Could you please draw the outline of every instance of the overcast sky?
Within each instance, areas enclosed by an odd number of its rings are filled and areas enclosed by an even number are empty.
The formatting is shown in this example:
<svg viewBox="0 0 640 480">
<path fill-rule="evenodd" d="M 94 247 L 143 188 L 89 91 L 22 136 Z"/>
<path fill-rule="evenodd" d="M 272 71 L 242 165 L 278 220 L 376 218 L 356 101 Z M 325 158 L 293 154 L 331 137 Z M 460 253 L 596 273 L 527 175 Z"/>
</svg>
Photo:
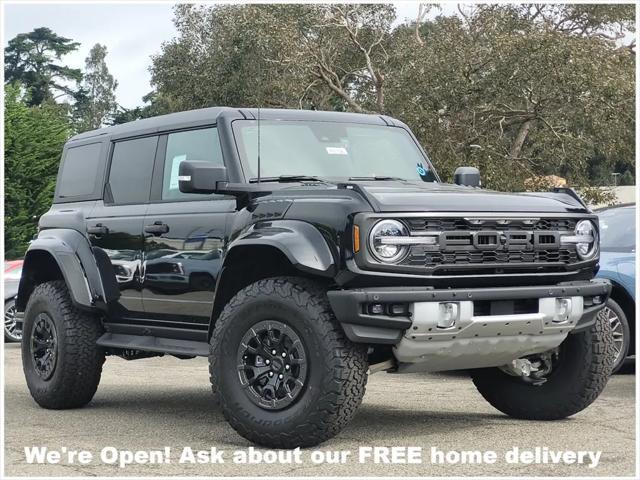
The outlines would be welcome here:
<svg viewBox="0 0 640 480">
<path fill-rule="evenodd" d="M 173 17 L 172 4 L 53 4 L 4 4 L 4 45 L 17 34 L 31 31 L 38 27 L 48 27 L 57 34 L 81 43 L 79 50 L 62 58 L 65 65 L 77 68 L 83 68 L 85 59 L 91 47 L 96 43 L 105 44 L 108 50 L 107 62 L 110 70 L 119 83 L 116 93 L 119 104 L 126 108 L 132 108 L 142 104 L 142 97 L 151 90 L 149 68 L 151 61 L 149 56 L 160 52 L 162 41 L 168 41 L 177 34 L 172 21 Z M 419 4 L 411 2 L 397 2 L 398 19 L 415 18 Z M 452 5 L 445 7 L 445 11 L 454 9 Z"/>
<path fill-rule="evenodd" d="M 97 42 L 106 45 L 108 51 L 107 62 L 110 71 L 118 81 L 117 100 L 123 107 L 130 108 L 142 104 L 142 96 L 151 90 L 148 68 L 150 64 L 150 55 L 159 52 L 161 43 L 175 36 L 172 8 L 171 4 L 111 4 L 56 5 L 30 4 L 5 4 L 4 29 L 4 38 L 5 44 L 17 34 L 31 31 L 39 27 L 48 27 L 57 34 L 81 43 L 79 50 L 61 58 L 64 63 L 75 68 L 83 68 L 85 59 L 91 47 Z"/>
</svg>

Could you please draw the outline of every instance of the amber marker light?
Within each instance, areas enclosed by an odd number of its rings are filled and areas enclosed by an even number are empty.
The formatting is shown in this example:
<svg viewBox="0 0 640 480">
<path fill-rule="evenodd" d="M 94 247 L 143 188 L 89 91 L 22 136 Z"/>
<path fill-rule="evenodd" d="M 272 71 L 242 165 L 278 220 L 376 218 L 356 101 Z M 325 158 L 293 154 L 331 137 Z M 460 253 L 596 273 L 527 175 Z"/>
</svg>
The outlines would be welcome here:
<svg viewBox="0 0 640 480">
<path fill-rule="evenodd" d="M 360 249 L 360 231 L 359 226 L 355 225 L 354 224 L 353 231 L 353 247 L 354 253 L 358 253 Z"/>
</svg>

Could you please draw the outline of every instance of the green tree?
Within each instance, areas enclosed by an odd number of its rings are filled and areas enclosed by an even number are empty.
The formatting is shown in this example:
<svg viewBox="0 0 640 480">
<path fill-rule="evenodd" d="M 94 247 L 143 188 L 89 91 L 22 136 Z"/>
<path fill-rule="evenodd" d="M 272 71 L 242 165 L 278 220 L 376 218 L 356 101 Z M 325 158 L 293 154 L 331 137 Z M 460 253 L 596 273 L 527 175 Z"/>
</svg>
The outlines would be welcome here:
<svg viewBox="0 0 640 480">
<path fill-rule="evenodd" d="M 163 45 L 162 52 L 153 58 L 152 79 L 158 96 L 167 112 L 216 105 L 256 105 L 298 108 L 313 108 L 389 114 L 407 121 L 446 179 L 458 165 L 479 166 L 487 186 L 502 190 L 522 190 L 526 178 L 554 174 L 566 177 L 572 187 L 592 185 L 621 163 L 633 170 L 635 155 L 635 43 L 623 43 L 634 31 L 635 10 L 631 5 L 498 5 L 462 6 L 458 14 L 427 19 L 428 6 L 421 8 L 415 21 L 397 23 L 394 7 L 387 5 L 242 5 L 204 6 L 182 5 L 174 10 L 178 37 Z"/>
<path fill-rule="evenodd" d="M 213 6 L 178 5 L 175 10 L 175 21 L 178 37 L 163 45 L 162 53 L 153 57 L 152 81 L 170 111 L 217 105 L 257 105 L 279 107 L 332 109 L 359 111 L 384 111 L 385 83 L 383 65 L 389 56 L 382 45 L 389 39 L 396 10 L 390 5 L 230 5 Z"/>
<path fill-rule="evenodd" d="M 489 186 L 507 190 L 521 189 L 525 179 L 537 175 L 555 174 L 567 177 L 573 187 L 589 183 L 590 162 L 598 160 L 601 168 L 609 169 L 616 158 L 634 158 L 634 57 L 612 40 L 599 34 L 618 28 L 598 20 L 624 16 L 615 6 L 604 6 L 612 12 L 608 17 L 598 8 L 599 18 L 579 17 L 585 26 L 568 29 L 576 13 L 573 6 L 545 6 L 534 7 L 487 5 L 464 11 L 458 17 L 439 17 L 424 25 L 421 48 L 406 48 L 410 35 L 398 40 L 405 48 L 397 48 L 391 75 L 398 83 L 389 102 L 390 111 L 397 112 L 417 130 L 443 172 L 449 177 L 456 165 L 469 164 L 480 167 Z"/>
<path fill-rule="evenodd" d="M 79 43 L 58 35 L 48 28 L 43 27 L 34 29 L 32 32 L 19 34 L 8 42 L 8 46 L 5 49 L 5 83 L 19 82 L 26 88 L 28 95 L 28 105 L 40 105 L 46 101 L 53 100 L 66 95 L 72 97 L 76 95 L 76 90 L 68 85 L 68 82 L 79 82 L 82 77 L 81 71 L 56 63 L 65 55 L 78 49 Z"/>
<path fill-rule="evenodd" d="M 164 114 L 172 112 L 167 104 L 157 92 L 151 92 L 143 97 L 144 105 L 129 109 L 124 108 L 120 106 L 114 114 L 111 120 L 111 124 L 115 125 L 132 121 Z"/>
<path fill-rule="evenodd" d="M 37 107 L 29 107 L 29 99 L 21 95 L 19 85 L 5 86 L 4 129 L 5 141 L 4 154 L 6 178 L 5 183 L 5 258 L 11 259 L 23 256 L 29 241 L 36 232 L 38 219 L 50 207 L 54 190 L 58 165 L 62 148 L 70 133 L 70 128 L 66 108 L 50 103 Z"/>
<path fill-rule="evenodd" d="M 95 129 L 111 122 L 117 111 L 117 106 L 115 93 L 118 83 L 109 72 L 106 62 L 107 48 L 100 44 L 95 44 L 90 51 L 85 61 L 85 69 L 83 73 L 83 79 L 80 90 L 76 96 L 77 100 L 75 106 L 76 127 L 79 132 Z"/>
</svg>

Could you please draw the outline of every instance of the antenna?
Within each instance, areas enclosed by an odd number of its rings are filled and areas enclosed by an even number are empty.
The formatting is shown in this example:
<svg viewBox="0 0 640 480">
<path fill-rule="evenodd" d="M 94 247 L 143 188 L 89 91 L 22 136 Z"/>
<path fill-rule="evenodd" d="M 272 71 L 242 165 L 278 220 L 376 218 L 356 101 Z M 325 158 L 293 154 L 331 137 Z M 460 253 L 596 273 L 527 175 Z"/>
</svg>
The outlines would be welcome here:
<svg viewBox="0 0 640 480">
<path fill-rule="evenodd" d="M 261 171 L 261 157 L 260 153 L 261 140 L 260 135 L 261 131 L 260 129 L 261 123 L 261 119 L 260 104 L 258 104 L 257 111 L 257 159 L 258 177 L 257 182 L 260 183 Z"/>
<path fill-rule="evenodd" d="M 261 59 L 259 56 L 258 61 L 258 81 L 260 85 L 259 95 L 257 109 L 257 166 L 258 170 L 257 175 L 257 182 L 260 183 L 261 173 L 261 136 L 260 138 L 261 130 L 261 110 L 260 105 L 262 101 L 262 88 L 261 63 Z"/>
</svg>

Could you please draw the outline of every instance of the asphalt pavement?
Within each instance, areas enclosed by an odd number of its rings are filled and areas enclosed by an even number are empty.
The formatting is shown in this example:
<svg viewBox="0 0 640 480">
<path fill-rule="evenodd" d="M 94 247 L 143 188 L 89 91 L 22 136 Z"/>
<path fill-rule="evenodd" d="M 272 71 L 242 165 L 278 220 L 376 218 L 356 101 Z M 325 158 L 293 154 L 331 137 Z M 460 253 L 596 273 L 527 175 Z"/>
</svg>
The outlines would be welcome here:
<svg viewBox="0 0 640 480">
<path fill-rule="evenodd" d="M 355 419 L 338 436 L 314 449 L 304 450 L 299 454 L 300 464 L 290 455 L 290 463 L 263 463 L 271 458 L 263 449 L 249 452 L 251 445 L 228 426 L 210 390 L 205 359 L 180 360 L 172 357 L 128 361 L 108 357 L 97 394 L 87 407 L 75 410 L 49 411 L 39 408 L 30 397 L 23 377 L 19 345 L 9 343 L 5 348 L 5 476 L 252 476 L 257 475 L 280 476 L 463 476 L 635 476 L 635 376 L 630 374 L 614 376 L 599 399 L 586 410 L 569 419 L 552 422 L 514 420 L 498 412 L 485 402 L 466 376 L 413 374 L 399 375 L 378 373 L 371 376 L 364 401 Z M 54 450 L 66 449 L 59 464 L 54 454 L 43 464 L 27 463 L 25 447 L 47 447 Z M 226 463 L 210 463 L 209 457 L 202 456 L 204 463 L 189 463 L 198 450 L 209 452 L 213 446 Z M 72 464 L 67 461 L 70 450 L 87 450 L 93 457 L 83 465 L 76 456 Z M 250 454 L 257 458 L 262 454 L 262 463 L 233 463 L 233 455 Z M 338 459 L 342 456 L 344 463 L 313 463 L 312 459 Z M 366 447 L 411 447 L 415 449 L 370 450 Z M 596 455 L 601 452 L 596 467 L 586 452 Z M 422 463 L 406 463 L 417 455 Z M 383 463 L 394 455 L 396 463 Z M 130 463 L 136 453 L 138 463 Z M 543 463 L 559 459 L 559 464 Z M 192 458 L 186 446 L 195 451 Z M 477 455 L 484 455 L 480 464 Z"/>
</svg>

